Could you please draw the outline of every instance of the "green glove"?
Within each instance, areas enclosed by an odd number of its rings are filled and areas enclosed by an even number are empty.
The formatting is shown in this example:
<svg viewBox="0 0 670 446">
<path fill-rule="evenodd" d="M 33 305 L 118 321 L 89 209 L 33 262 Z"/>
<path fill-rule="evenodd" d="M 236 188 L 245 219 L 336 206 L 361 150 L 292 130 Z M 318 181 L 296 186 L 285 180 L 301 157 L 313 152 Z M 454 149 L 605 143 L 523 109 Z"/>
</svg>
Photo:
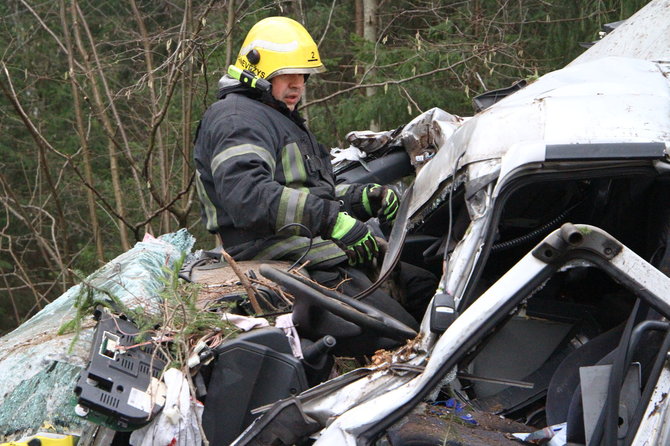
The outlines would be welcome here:
<svg viewBox="0 0 670 446">
<path fill-rule="evenodd" d="M 382 186 L 378 184 L 370 184 L 364 188 L 362 195 L 362 203 L 367 213 L 372 217 L 378 217 L 381 223 L 386 222 L 392 223 L 395 219 L 399 206 L 399 199 L 395 191 L 391 188 L 386 186 Z"/>
<path fill-rule="evenodd" d="M 345 251 L 350 265 L 354 266 L 358 265 L 371 264 L 378 255 L 379 249 L 375 239 L 365 224 L 354 218 L 345 212 L 340 212 L 338 216 L 331 235 L 331 239 L 341 248 Z"/>
</svg>

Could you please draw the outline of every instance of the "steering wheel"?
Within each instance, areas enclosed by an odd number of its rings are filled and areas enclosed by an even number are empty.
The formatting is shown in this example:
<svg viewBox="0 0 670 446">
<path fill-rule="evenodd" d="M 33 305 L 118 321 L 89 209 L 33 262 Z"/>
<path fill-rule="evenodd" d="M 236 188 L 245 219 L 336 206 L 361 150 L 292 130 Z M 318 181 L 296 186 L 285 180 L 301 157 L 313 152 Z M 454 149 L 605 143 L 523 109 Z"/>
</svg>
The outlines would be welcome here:
<svg viewBox="0 0 670 446">
<path fill-rule="evenodd" d="M 353 299 L 336 291 L 323 288 L 316 289 L 318 285 L 300 276 L 292 275 L 274 268 L 266 264 L 262 264 L 258 271 L 265 277 L 273 281 L 284 288 L 294 296 L 306 299 L 310 303 L 362 328 L 369 330 L 380 336 L 403 342 L 417 336 L 417 332 L 402 322 L 372 306 L 363 302 Z"/>
</svg>

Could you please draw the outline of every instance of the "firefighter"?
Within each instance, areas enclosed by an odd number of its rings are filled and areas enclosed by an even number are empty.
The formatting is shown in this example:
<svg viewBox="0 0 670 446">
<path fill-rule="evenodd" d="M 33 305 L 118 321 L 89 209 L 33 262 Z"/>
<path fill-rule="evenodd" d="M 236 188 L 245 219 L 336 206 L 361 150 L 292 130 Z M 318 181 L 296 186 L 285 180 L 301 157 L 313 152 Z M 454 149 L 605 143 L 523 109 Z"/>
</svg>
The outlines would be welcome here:
<svg viewBox="0 0 670 446">
<path fill-rule="evenodd" d="M 329 154 L 306 127 L 297 110 L 308 76 L 325 71 L 316 44 L 302 25 L 288 17 L 271 17 L 262 20 L 252 27 L 242 45 L 235 63 L 219 82 L 219 99 L 204 114 L 197 133 L 195 147 L 196 183 L 202 209 L 202 217 L 209 231 L 218 234 L 226 251 L 236 260 L 269 259 L 294 261 L 307 252 L 308 269 L 326 270 L 345 263 L 358 268 L 372 264 L 378 255 L 377 242 L 363 221 L 373 217 L 392 222 L 398 209 L 398 197 L 391 188 L 374 184 L 335 185 Z"/>
</svg>

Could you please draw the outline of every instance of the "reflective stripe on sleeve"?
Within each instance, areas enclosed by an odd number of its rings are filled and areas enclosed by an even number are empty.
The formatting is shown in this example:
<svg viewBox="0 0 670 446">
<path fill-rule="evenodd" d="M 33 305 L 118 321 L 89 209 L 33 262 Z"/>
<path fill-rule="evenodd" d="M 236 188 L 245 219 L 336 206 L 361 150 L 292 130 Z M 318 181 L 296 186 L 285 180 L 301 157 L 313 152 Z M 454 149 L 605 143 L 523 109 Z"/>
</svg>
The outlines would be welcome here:
<svg viewBox="0 0 670 446">
<path fill-rule="evenodd" d="M 346 195 L 351 185 L 347 184 L 339 184 L 341 185 L 336 185 L 335 190 L 335 194 L 338 199 Z"/>
<path fill-rule="evenodd" d="M 275 230 L 277 231 L 288 223 L 303 223 L 304 209 L 308 194 L 284 186 L 280 199 L 278 213 L 275 225 Z M 298 233 L 300 232 L 300 228 L 296 226 L 296 227 L 290 229 L 291 232 Z"/>
<path fill-rule="evenodd" d="M 336 259 L 343 261 L 348 258 L 342 249 L 338 247 L 335 243 L 329 240 L 323 240 L 319 238 L 315 242 L 312 247 L 312 248 L 303 261 L 309 261 L 311 265 L 316 265 L 331 260 Z"/>
<path fill-rule="evenodd" d="M 203 182 L 202 184 L 201 175 L 197 170 L 196 175 L 196 188 L 198 196 L 205 213 L 206 221 L 206 228 L 210 231 L 216 231 L 218 227 L 217 216 L 216 208 L 210 198 L 207 194 Z"/>
<path fill-rule="evenodd" d="M 243 144 L 241 145 L 229 147 L 223 150 L 212 159 L 211 166 L 211 170 L 213 175 L 220 166 L 229 159 L 240 156 L 254 155 L 257 156 L 267 165 L 271 172 L 273 177 L 275 172 L 276 164 L 274 157 L 269 151 L 262 147 L 250 144 Z"/>
<path fill-rule="evenodd" d="M 255 259 L 290 260 L 294 261 L 298 259 L 304 254 L 308 247 L 310 242 L 310 238 L 299 236 L 292 236 L 272 244 L 256 255 Z M 335 243 L 329 240 L 323 240 L 320 236 L 313 239 L 312 247 L 303 260 L 304 262 L 309 261 L 311 267 L 322 263 L 332 261 L 333 265 L 347 259 L 346 255 Z"/>
<path fill-rule="evenodd" d="M 306 249 L 309 243 L 309 238 L 298 236 L 292 236 L 272 244 L 264 249 L 254 257 L 257 259 L 268 259 L 275 260 L 284 258 L 289 253 L 295 250 L 301 249 Z"/>
</svg>

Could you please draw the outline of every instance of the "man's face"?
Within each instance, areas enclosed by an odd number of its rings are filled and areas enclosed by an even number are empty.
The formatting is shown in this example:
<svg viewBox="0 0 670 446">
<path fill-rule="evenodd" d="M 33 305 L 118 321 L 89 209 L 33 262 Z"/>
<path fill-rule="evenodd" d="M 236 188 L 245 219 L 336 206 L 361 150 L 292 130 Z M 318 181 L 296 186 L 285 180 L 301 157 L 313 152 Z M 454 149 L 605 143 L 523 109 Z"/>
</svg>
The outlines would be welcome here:
<svg viewBox="0 0 670 446">
<path fill-rule="evenodd" d="M 270 80 L 272 87 L 272 94 L 275 99 L 285 103 L 289 110 L 293 111 L 300 100 L 304 90 L 305 82 L 305 78 L 304 74 L 282 74 L 274 77 Z"/>
</svg>

